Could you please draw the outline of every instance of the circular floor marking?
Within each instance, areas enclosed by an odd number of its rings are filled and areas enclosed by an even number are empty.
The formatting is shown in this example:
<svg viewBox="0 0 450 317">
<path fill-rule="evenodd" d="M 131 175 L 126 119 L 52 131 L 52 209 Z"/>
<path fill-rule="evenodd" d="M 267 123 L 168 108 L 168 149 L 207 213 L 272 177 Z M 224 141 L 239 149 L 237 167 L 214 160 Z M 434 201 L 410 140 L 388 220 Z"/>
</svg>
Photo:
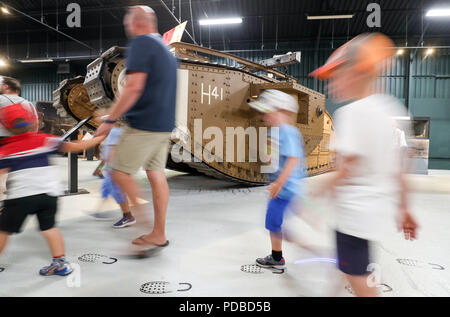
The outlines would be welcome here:
<svg viewBox="0 0 450 317">
<path fill-rule="evenodd" d="M 263 269 L 257 265 L 255 264 L 253 264 L 249 265 L 242 265 L 240 270 L 246 273 L 256 274 L 260 274 L 264 273 Z"/>
<path fill-rule="evenodd" d="M 118 261 L 117 260 L 116 258 L 109 257 L 105 255 L 95 254 L 84 254 L 78 258 L 79 261 L 91 263 L 95 263 L 112 264 Z"/>
<path fill-rule="evenodd" d="M 427 266 L 432 269 L 438 270 L 442 270 L 446 269 L 441 265 L 432 263 L 425 263 L 427 262 L 411 259 L 396 259 L 398 263 L 403 265 L 408 266 L 422 268 L 426 268 Z"/>
<path fill-rule="evenodd" d="M 155 282 L 150 282 L 146 283 L 141 286 L 140 291 L 147 294 L 166 294 L 172 292 L 168 290 L 169 282 L 159 281 L 153 281 Z"/>
</svg>

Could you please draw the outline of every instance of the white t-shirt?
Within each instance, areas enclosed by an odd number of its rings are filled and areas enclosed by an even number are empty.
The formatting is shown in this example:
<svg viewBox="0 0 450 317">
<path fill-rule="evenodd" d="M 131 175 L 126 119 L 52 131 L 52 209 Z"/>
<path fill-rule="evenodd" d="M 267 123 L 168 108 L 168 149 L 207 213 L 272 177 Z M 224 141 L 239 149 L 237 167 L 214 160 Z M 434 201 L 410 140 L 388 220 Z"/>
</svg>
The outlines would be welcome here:
<svg viewBox="0 0 450 317">
<path fill-rule="evenodd" d="M 335 127 L 336 135 L 334 143 L 334 151 L 343 156 L 355 156 L 359 158 L 359 163 L 350 173 L 349 177 L 344 180 L 336 189 L 336 199 L 335 210 L 336 230 L 346 234 L 369 240 L 379 240 L 387 234 L 395 232 L 395 217 L 399 207 L 399 184 L 397 178 L 401 168 L 399 153 L 399 148 L 395 138 L 395 128 L 393 116 L 407 116 L 407 111 L 399 101 L 389 95 L 375 94 L 347 105 L 337 110 L 335 114 Z"/>
</svg>

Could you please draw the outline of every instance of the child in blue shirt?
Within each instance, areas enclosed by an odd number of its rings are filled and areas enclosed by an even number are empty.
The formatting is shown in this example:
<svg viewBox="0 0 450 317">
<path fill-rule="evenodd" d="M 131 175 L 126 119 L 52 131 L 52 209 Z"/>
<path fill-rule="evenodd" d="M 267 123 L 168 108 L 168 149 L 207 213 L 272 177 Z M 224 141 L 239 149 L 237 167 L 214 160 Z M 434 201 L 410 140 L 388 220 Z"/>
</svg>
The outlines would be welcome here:
<svg viewBox="0 0 450 317">
<path fill-rule="evenodd" d="M 265 225 L 270 234 L 272 249 L 272 253 L 264 258 L 259 258 L 255 261 L 260 267 L 281 268 L 285 267 L 285 261 L 282 254 L 282 225 L 285 212 L 291 203 L 294 197 L 301 196 L 304 190 L 302 180 L 305 176 L 303 140 L 300 131 L 293 125 L 298 109 L 298 103 L 295 98 L 283 92 L 276 90 L 270 89 L 263 92 L 257 100 L 248 104 L 253 108 L 264 113 L 264 120 L 269 126 L 278 128 L 278 136 L 271 134 L 271 166 L 278 166 L 277 171 L 272 174 L 272 182 L 268 188 L 270 193 Z"/>
<path fill-rule="evenodd" d="M 114 127 L 113 127 L 102 145 L 101 157 L 104 162 L 103 172 L 104 178 L 101 191 L 102 198 L 105 200 L 110 196 L 112 196 L 120 207 L 123 214 L 122 218 L 113 225 L 114 228 L 122 228 L 130 226 L 136 223 L 135 219 L 132 215 L 128 200 L 125 194 L 113 180 L 112 177 L 111 162 L 114 156 L 115 149 L 120 140 L 123 130 L 117 122 Z M 98 212 L 98 218 L 102 218 Z"/>
</svg>

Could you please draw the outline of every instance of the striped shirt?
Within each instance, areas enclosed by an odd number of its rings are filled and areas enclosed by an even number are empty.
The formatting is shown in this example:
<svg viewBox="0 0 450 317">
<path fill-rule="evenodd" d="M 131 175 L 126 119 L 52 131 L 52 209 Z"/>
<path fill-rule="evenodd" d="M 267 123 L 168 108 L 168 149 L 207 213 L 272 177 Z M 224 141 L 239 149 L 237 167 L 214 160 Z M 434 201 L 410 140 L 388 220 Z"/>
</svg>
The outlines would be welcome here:
<svg viewBox="0 0 450 317">
<path fill-rule="evenodd" d="M 50 155 L 57 153 L 63 141 L 62 139 L 55 136 L 36 132 L 25 133 L 5 138 L 1 141 L 2 145 L 0 148 L 0 169 L 8 169 L 8 174 L 6 199 L 14 199 L 41 194 L 47 194 L 51 196 L 58 196 L 62 194 L 62 187 L 59 182 L 57 167 L 50 165 L 49 159 Z"/>
</svg>

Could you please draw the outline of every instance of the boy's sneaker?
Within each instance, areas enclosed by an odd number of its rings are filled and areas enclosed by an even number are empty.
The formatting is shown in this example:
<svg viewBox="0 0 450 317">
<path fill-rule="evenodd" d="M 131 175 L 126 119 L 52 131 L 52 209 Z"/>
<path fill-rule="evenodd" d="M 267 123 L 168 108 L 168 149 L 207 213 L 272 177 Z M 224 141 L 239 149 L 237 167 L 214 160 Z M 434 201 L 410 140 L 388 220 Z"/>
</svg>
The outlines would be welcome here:
<svg viewBox="0 0 450 317">
<path fill-rule="evenodd" d="M 269 255 L 264 258 L 260 258 L 256 259 L 256 264 L 261 267 L 266 268 L 276 268 L 280 269 L 285 267 L 285 261 L 283 257 L 280 261 L 276 261 L 272 256 L 273 255 Z"/>
<path fill-rule="evenodd" d="M 136 223 L 136 221 L 134 217 L 125 217 L 127 216 L 124 217 L 112 226 L 115 228 L 123 228 L 129 226 L 130 226 Z"/>
<path fill-rule="evenodd" d="M 42 268 L 39 273 L 44 276 L 49 276 L 53 275 L 66 276 L 72 273 L 73 272 L 73 268 L 71 266 L 69 262 L 65 262 L 53 261 L 50 265 Z"/>
</svg>

